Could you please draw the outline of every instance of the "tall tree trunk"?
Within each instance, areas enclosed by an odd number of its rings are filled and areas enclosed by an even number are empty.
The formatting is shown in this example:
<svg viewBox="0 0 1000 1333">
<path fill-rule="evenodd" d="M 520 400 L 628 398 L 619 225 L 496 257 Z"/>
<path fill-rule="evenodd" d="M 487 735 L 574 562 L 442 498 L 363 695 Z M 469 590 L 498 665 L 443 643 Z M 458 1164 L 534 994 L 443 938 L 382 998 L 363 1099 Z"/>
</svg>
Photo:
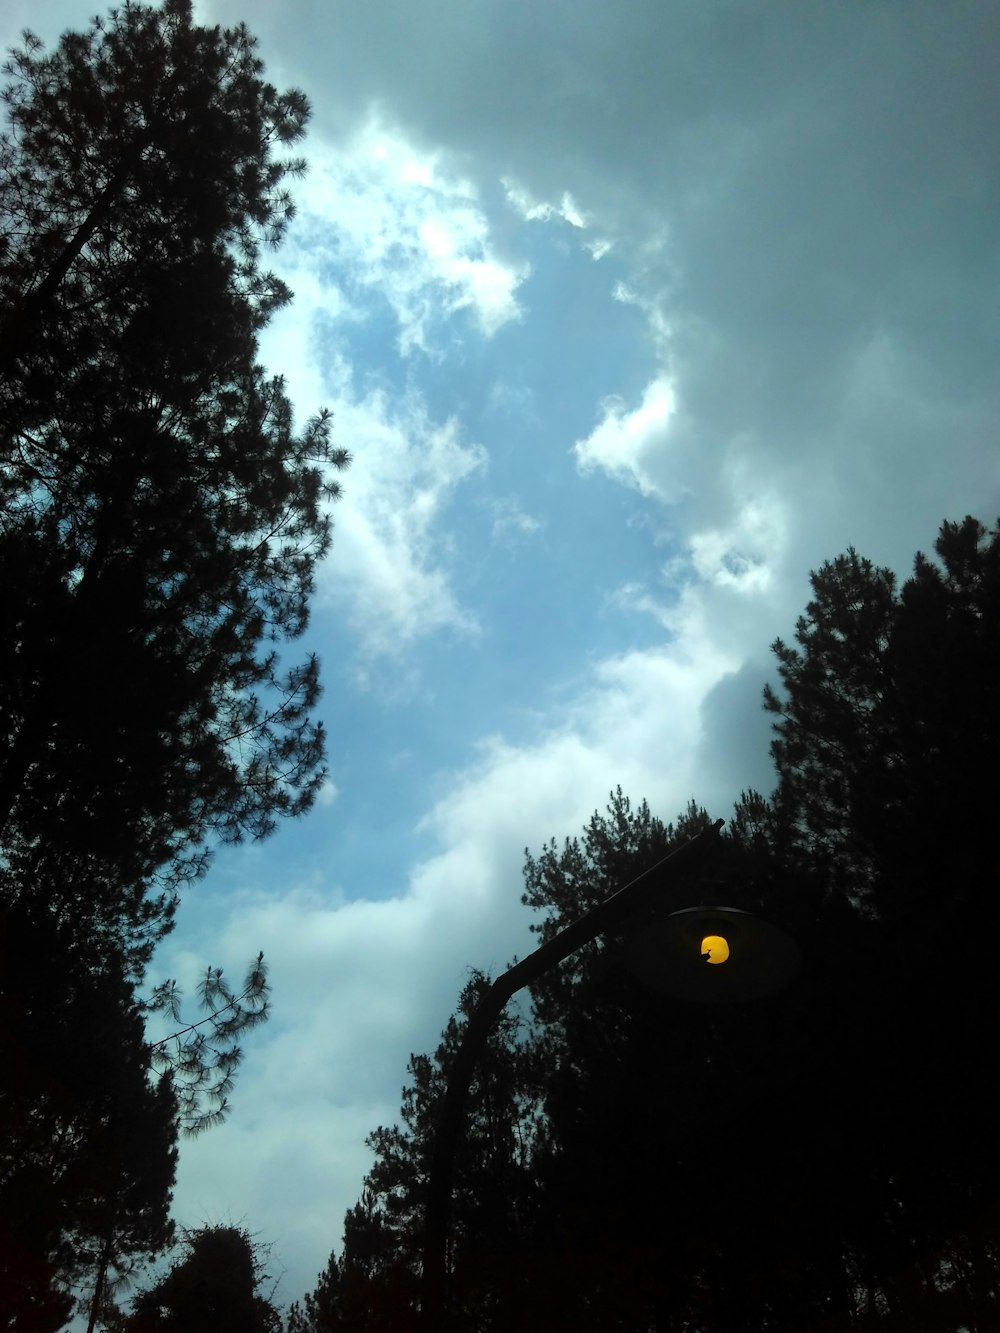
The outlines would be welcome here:
<svg viewBox="0 0 1000 1333">
<path fill-rule="evenodd" d="M 105 1237 L 101 1252 L 100 1261 L 90 1304 L 89 1316 L 86 1333 L 94 1333 L 97 1320 L 104 1297 L 107 1278 L 107 1272 L 112 1256 L 113 1247 L 111 1237 Z"/>
</svg>

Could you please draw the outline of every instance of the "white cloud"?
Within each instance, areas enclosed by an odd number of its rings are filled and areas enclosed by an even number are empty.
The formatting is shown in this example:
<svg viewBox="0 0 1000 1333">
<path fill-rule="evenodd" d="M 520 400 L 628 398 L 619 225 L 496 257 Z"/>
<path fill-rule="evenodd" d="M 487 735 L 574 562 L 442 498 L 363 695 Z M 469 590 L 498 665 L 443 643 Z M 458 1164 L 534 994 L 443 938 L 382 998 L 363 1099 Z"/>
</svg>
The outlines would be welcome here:
<svg viewBox="0 0 1000 1333">
<path fill-rule="evenodd" d="M 300 421 L 326 406 L 332 411 L 335 442 L 350 452 L 351 466 L 339 479 L 344 495 L 334 507 L 334 545 L 317 581 L 320 601 L 345 610 L 364 662 L 383 656 L 397 657 L 416 641 L 442 630 L 474 635 L 478 628 L 475 612 L 460 605 L 451 584 L 452 545 L 443 521 L 449 504 L 462 483 L 487 465 L 486 451 L 479 443 L 463 441 L 458 420 L 434 421 L 416 389 L 396 400 L 386 388 L 359 389 L 349 365 L 321 335 L 322 308 L 316 290 L 306 285 L 304 298 L 280 313 L 262 340 L 264 357 L 276 372 L 284 372 Z"/>
<path fill-rule="evenodd" d="M 579 467 L 585 472 L 597 468 L 636 487 L 642 494 L 666 499 L 674 498 L 673 489 L 664 485 L 663 455 L 668 446 L 668 429 L 675 410 L 674 390 L 668 376 L 662 375 L 653 379 L 644 391 L 641 403 L 630 411 L 619 397 L 606 400 L 602 405 L 602 418 L 589 436 L 575 444 L 574 449 Z"/>
<path fill-rule="evenodd" d="M 486 453 L 479 445 L 463 443 L 457 421 L 434 422 L 416 395 L 394 405 L 383 391 L 375 390 L 356 400 L 345 385 L 334 405 L 338 437 L 350 447 L 354 459 L 345 480 L 345 497 L 336 508 L 334 549 L 319 578 L 320 599 L 343 606 L 359 639 L 362 658 L 397 656 L 418 639 L 444 629 L 466 634 L 478 632 L 475 615 L 458 603 L 449 578 L 450 545 L 441 518 L 457 487 L 486 463 Z"/>
<path fill-rule="evenodd" d="M 691 563 L 698 576 L 712 584 L 745 593 L 760 593 L 770 588 L 785 555 L 785 523 L 781 502 L 753 499 L 739 507 L 732 523 L 725 527 L 719 526 L 692 532 L 689 540 Z"/>
<path fill-rule="evenodd" d="M 569 191 L 563 191 L 557 204 L 536 199 L 526 190 L 510 178 L 503 178 L 501 182 L 505 190 L 506 199 L 513 210 L 525 221 L 549 221 L 558 218 L 578 230 L 584 230 L 590 225 L 591 217 L 581 209 Z M 599 244 L 610 245 L 606 241 Z"/>
<path fill-rule="evenodd" d="M 502 259 L 493 246 L 488 223 L 472 184 L 449 168 L 442 154 L 419 149 L 374 114 L 343 143 L 311 143 L 310 172 L 296 191 L 299 214 L 289 234 L 288 246 L 292 261 L 304 257 L 328 291 L 336 289 L 338 303 L 388 303 L 397 321 L 400 352 L 437 351 L 436 340 L 445 322 L 458 313 L 467 310 L 484 336 L 493 336 L 504 324 L 522 316 L 516 291 L 528 272 L 527 265 Z"/>
</svg>

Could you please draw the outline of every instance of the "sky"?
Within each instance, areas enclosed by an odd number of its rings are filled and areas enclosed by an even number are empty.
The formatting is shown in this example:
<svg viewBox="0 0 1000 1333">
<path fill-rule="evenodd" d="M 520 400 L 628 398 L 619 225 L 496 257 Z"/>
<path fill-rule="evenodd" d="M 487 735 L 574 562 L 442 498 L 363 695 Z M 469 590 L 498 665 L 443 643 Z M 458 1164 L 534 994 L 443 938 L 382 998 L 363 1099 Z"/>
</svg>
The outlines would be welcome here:
<svg viewBox="0 0 1000 1333">
<path fill-rule="evenodd" d="M 186 900 L 152 970 L 188 987 L 209 961 L 235 979 L 261 948 L 271 968 L 273 1019 L 249 1038 L 228 1123 L 182 1146 L 174 1213 L 181 1224 L 238 1223 L 271 1244 L 280 1304 L 314 1287 L 371 1162 L 364 1136 L 397 1120 L 409 1053 L 433 1050 L 471 967 L 495 972 L 531 947 L 531 914 L 520 903 L 524 850 L 575 835 L 616 785 L 669 821 L 692 799 L 725 817 L 744 788 L 772 788 L 762 685 L 777 678 L 769 646 L 806 607 L 809 571 L 850 547 L 904 575 L 946 519 L 1000 514 L 1000 451 L 997 447 L 1000 259 L 1000 14 L 987 0 L 815 3 L 811 0 L 423 0 L 198 0 L 203 22 L 248 22 L 273 83 L 303 88 L 314 107 L 295 221 L 273 263 L 296 294 L 261 338 L 262 360 L 285 377 L 299 420 L 330 406 L 336 442 L 352 455 L 302 649 L 321 656 L 330 777 L 313 812 L 260 845 L 224 851 Z M 41 14 L 23 1 L 9 6 L 4 35 L 28 23 L 46 39 L 87 22 L 87 5 L 50 0 Z"/>
</svg>

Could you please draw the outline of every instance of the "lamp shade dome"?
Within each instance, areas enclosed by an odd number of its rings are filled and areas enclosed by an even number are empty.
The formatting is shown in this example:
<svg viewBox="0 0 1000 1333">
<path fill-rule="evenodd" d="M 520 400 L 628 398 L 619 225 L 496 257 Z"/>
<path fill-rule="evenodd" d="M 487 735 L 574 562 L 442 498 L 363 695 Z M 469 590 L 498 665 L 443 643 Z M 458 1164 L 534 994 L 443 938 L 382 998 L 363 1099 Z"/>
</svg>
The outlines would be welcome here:
<svg viewBox="0 0 1000 1333">
<path fill-rule="evenodd" d="M 752 1000 L 781 989 L 791 981 L 800 967 L 800 951 L 794 940 L 781 928 L 744 911 L 727 907 L 696 907 L 642 922 L 626 943 L 626 957 L 629 967 L 650 990 L 677 998 L 707 1003 L 732 1003 Z"/>
</svg>

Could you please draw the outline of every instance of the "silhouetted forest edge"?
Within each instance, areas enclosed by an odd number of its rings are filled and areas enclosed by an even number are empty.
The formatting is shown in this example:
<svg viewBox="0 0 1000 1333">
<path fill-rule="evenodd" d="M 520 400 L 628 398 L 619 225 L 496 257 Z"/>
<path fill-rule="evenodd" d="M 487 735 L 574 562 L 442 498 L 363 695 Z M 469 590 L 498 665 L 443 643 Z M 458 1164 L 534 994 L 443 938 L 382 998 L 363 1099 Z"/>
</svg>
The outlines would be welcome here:
<svg viewBox="0 0 1000 1333">
<path fill-rule="evenodd" d="M 968 519 L 942 525 L 934 559 L 920 555 L 904 584 L 851 549 L 812 574 L 813 596 L 789 643 L 774 643 L 779 680 L 763 697 L 774 723 L 775 791 L 743 793 L 713 863 L 684 881 L 664 886 L 663 911 L 718 901 L 758 913 L 793 933 L 804 953 L 801 974 L 787 990 L 745 1006 L 709 1007 L 657 997 L 631 975 L 622 937 L 588 945 L 532 987 L 530 1020 L 509 1011 L 497 1024 L 473 1082 L 457 1169 L 449 1278 L 454 1329 L 731 1330 L 991 1329 L 998 1326 L 998 1099 L 992 1078 L 979 1076 L 999 995 L 987 944 L 997 926 L 992 770 L 997 756 L 1000 649 L 1000 532 Z M 421 1231 L 435 1116 L 463 1029 L 490 979 L 473 971 L 435 1053 L 412 1056 L 398 1124 L 375 1128 L 368 1141 L 376 1159 L 318 1286 L 290 1311 L 289 1333 L 412 1328 L 418 1298 Z M 697 802 L 668 825 L 617 789 L 579 836 L 526 855 L 524 904 L 539 915 L 533 929 L 545 940 L 711 822 Z"/>
<path fill-rule="evenodd" d="M 247 1033 L 267 1019 L 270 995 L 263 954 L 237 983 L 207 963 L 193 1012 L 174 981 L 150 975 L 152 955 L 218 845 L 262 838 L 310 809 L 326 774 L 318 660 L 303 648 L 317 563 L 328 554 L 345 453 L 326 413 L 297 424 L 283 383 L 258 363 L 258 335 L 291 294 L 264 262 L 287 228 L 309 107 L 303 93 L 268 84 L 250 32 L 195 24 L 189 0 L 125 6 L 47 50 L 29 33 L 7 63 L 0 170 L 0 1313 L 6 1333 L 57 1333 L 73 1315 L 105 1333 L 327 1333 L 414 1328 L 430 1153 L 444 1088 L 463 1030 L 490 980 L 473 968 L 435 1052 L 411 1056 L 398 1123 L 372 1129 L 373 1163 L 317 1287 L 282 1316 L 262 1234 L 232 1225 L 178 1231 L 170 1215 L 179 1137 L 224 1122 Z M 696 1006 L 649 993 L 628 966 L 627 933 L 601 937 L 553 969 L 495 1023 L 471 1087 L 456 1174 L 447 1278 L 451 1329 L 719 1333 L 735 1330 L 990 1330 L 1000 1327 L 999 1101 L 990 1063 L 998 1002 L 995 804 L 1000 668 L 1000 526 L 948 521 L 904 582 L 851 549 L 820 568 L 791 640 L 773 644 L 778 676 L 762 700 L 773 721 L 774 792 L 744 792 L 709 865 L 663 887 L 662 911 L 721 901 L 777 922 L 799 942 L 804 966 L 791 987 L 750 1005 Z M 525 854 L 523 901 L 543 942 L 711 822 L 696 800 L 671 824 L 617 788 L 579 836 Z"/>
</svg>

